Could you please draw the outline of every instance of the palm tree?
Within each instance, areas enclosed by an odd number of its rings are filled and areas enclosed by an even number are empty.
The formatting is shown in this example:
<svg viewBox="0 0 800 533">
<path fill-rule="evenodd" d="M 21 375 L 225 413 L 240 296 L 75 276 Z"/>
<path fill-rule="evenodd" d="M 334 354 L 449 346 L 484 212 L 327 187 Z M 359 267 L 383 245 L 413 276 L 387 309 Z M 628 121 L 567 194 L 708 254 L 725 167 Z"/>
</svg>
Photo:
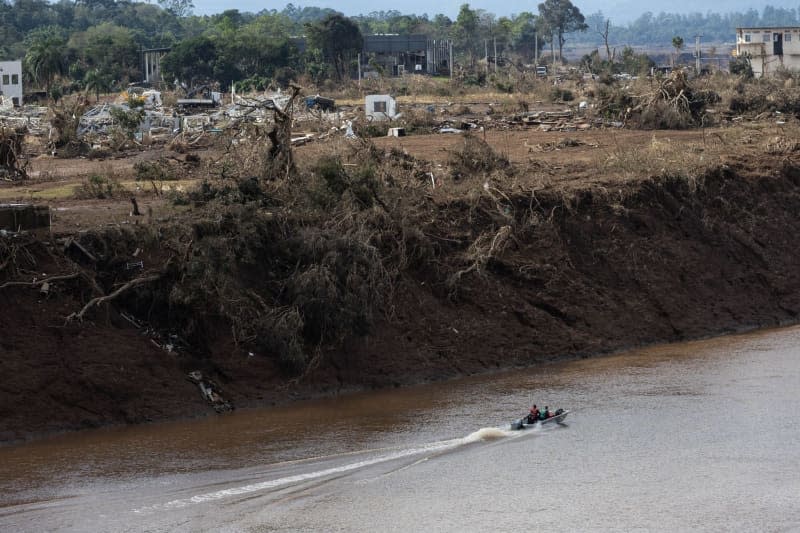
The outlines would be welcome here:
<svg viewBox="0 0 800 533">
<path fill-rule="evenodd" d="M 66 48 L 66 44 L 64 40 L 54 35 L 44 36 L 34 41 L 30 46 L 24 58 L 25 65 L 32 77 L 37 83 L 45 85 L 45 91 L 49 94 L 51 84 L 56 75 L 64 74 L 64 51 Z"/>
<path fill-rule="evenodd" d="M 96 95 L 96 101 L 99 102 L 99 95 L 102 91 L 104 93 L 109 91 L 111 85 L 109 77 L 105 76 L 99 69 L 90 69 L 85 75 L 83 80 L 85 85 L 86 92 L 94 92 Z"/>
<path fill-rule="evenodd" d="M 684 42 L 683 38 L 679 36 L 675 36 L 672 40 L 672 46 L 675 48 L 676 52 L 676 60 L 673 61 L 673 66 L 675 66 L 675 63 L 679 57 L 680 53 L 680 51 L 683 47 L 684 46 Z"/>
</svg>

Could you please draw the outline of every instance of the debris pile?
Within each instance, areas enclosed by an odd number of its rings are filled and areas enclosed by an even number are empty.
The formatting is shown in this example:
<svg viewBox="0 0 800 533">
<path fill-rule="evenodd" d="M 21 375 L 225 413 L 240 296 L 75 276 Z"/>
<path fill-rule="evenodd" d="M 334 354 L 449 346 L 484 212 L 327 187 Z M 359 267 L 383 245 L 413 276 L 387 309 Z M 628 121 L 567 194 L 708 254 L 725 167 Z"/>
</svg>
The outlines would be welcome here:
<svg viewBox="0 0 800 533">
<path fill-rule="evenodd" d="M 197 385 L 203 397 L 211 404 L 215 411 L 219 413 L 233 410 L 232 404 L 223 398 L 220 393 L 221 389 L 217 384 L 202 374 L 198 369 L 188 374 L 188 379 Z"/>
</svg>

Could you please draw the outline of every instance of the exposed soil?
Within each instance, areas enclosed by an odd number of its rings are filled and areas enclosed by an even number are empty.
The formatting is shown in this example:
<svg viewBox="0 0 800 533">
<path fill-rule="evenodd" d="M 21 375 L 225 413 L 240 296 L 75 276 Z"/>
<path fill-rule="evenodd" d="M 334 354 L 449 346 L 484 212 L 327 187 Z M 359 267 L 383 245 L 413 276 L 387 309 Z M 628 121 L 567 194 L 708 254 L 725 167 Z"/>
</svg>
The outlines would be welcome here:
<svg viewBox="0 0 800 533">
<path fill-rule="evenodd" d="M 143 248 L 135 257 L 146 265 L 164 265 L 176 251 L 166 248 L 167 237 L 158 228 L 176 218 L 192 225 L 201 216 L 195 208 L 175 208 L 165 199 L 141 195 L 141 205 L 151 207 L 151 217 L 130 217 L 129 197 L 101 200 L 54 200 L 54 236 L 62 237 L 87 228 L 152 227 L 151 243 L 123 243 L 127 234 L 119 233 L 119 253 L 109 252 L 96 264 L 52 241 L 2 241 L 0 265 L 15 248 L 15 272 L 0 267 L 0 306 L 3 310 L 0 343 L 0 441 L 13 441 L 56 431 L 214 413 L 186 373 L 199 369 L 219 384 L 222 395 L 238 407 L 260 406 L 353 390 L 404 385 L 571 357 L 582 357 L 655 342 L 673 341 L 795 321 L 800 310 L 800 165 L 797 152 L 766 154 L 759 143 L 731 145 L 724 131 L 642 132 L 603 130 L 566 133 L 524 131 L 486 132 L 486 141 L 517 170 L 506 184 L 495 170 L 460 179 L 453 178 L 451 155 L 463 146 L 463 136 L 434 135 L 379 139 L 374 144 L 389 157 L 408 157 L 408 166 L 434 176 L 412 184 L 419 212 L 415 214 L 419 253 L 397 270 L 391 297 L 366 330 L 320 346 L 313 364 L 300 376 L 289 374 L 273 357 L 236 338 L 221 311 L 202 324 L 204 344 L 175 342 L 175 349 L 166 350 L 169 313 L 159 313 L 160 298 L 182 284 L 180 275 L 86 313 L 86 321 L 65 320 L 98 293 L 83 276 L 55 283 L 43 294 L 40 284 L 3 286 L 6 281 L 32 281 L 76 271 L 85 272 L 106 294 L 137 274 L 121 272 L 132 248 Z M 682 159 L 704 156 L 704 170 L 690 177 L 670 174 L 671 157 L 659 148 L 665 168 L 616 166 L 607 163 L 623 151 L 649 153 L 657 143 Z M 267 248 L 255 263 L 241 262 L 232 275 L 240 287 L 258 291 L 280 267 L 268 259 L 280 250 Z M 24 185 L 45 188 L 80 183 L 96 162 L 74 162 L 79 168 L 53 179 L 53 170 L 74 164 L 41 159 L 32 166 L 48 179 Z M 313 143 L 295 151 L 302 166 L 331 148 Z M 123 310 L 140 321 L 141 329 L 122 316 Z M 291 228 L 282 227 L 287 244 L 295 237 Z M 202 240 L 195 231 L 195 254 Z M 265 242 L 281 245 L 268 235 Z"/>
</svg>

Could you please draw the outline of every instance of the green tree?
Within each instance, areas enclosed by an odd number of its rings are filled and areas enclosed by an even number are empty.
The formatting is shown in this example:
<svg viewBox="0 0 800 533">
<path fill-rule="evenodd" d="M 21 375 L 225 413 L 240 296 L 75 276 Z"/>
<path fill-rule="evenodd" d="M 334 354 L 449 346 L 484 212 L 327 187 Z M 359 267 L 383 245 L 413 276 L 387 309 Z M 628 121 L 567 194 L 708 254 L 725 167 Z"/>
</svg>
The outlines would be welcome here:
<svg viewBox="0 0 800 533">
<path fill-rule="evenodd" d="M 748 53 L 732 58 L 729 63 L 729 67 L 731 74 L 740 75 L 747 79 L 750 79 L 754 77 L 754 73 L 752 68 L 750 55 Z"/>
<path fill-rule="evenodd" d="M 72 49 L 83 56 L 83 60 L 87 67 L 96 68 L 111 75 L 115 80 L 128 80 L 137 78 L 139 74 L 140 62 L 138 51 L 139 47 L 130 29 L 108 22 L 87 28 L 84 33 L 73 35 L 70 44 Z"/>
<path fill-rule="evenodd" d="M 469 4 L 462 4 L 455 22 L 451 28 L 451 37 L 455 48 L 466 53 L 469 59 L 470 64 L 473 64 L 478 51 L 478 31 L 480 19 L 478 10 L 471 10 Z"/>
<path fill-rule="evenodd" d="M 102 91 L 104 93 L 110 91 L 111 87 L 111 78 L 98 69 L 90 69 L 85 75 L 83 79 L 84 85 L 87 92 L 94 92 L 96 96 L 96 101 L 99 101 L 99 96 Z"/>
<path fill-rule="evenodd" d="M 176 78 L 180 80 L 192 84 L 195 80 L 212 79 L 214 75 L 214 69 L 218 54 L 217 46 L 211 39 L 205 36 L 199 36 L 182 41 L 172 48 L 170 52 L 163 57 L 161 64 L 166 79 Z"/>
<path fill-rule="evenodd" d="M 64 73 L 65 69 L 65 40 L 54 33 L 43 33 L 34 37 L 24 58 L 24 64 L 32 79 L 41 86 L 43 83 L 46 93 L 50 93 L 51 84 L 55 77 Z"/>
<path fill-rule="evenodd" d="M 647 73 L 655 64 L 647 54 L 637 54 L 634 49 L 629 46 L 625 46 L 620 55 L 620 65 L 619 65 L 623 72 L 642 75 Z"/>
<path fill-rule="evenodd" d="M 585 18 L 578 8 L 571 3 L 570 0 L 545 0 L 545 2 L 539 4 L 538 8 L 543 28 L 551 34 L 551 42 L 555 42 L 557 38 L 559 54 L 559 58 L 563 63 L 563 46 L 566 41 L 565 34 L 570 32 L 581 31 L 585 31 L 589 27 L 585 22 Z"/>
<path fill-rule="evenodd" d="M 673 61 L 673 67 L 680 54 L 680 50 L 684 47 L 684 41 L 682 37 L 678 36 L 674 36 L 671 42 L 676 51 L 675 59 Z"/>
<path fill-rule="evenodd" d="M 538 17 L 530 12 L 523 12 L 512 19 L 512 25 L 510 38 L 511 40 L 510 44 L 513 50 L 523 56 L 526 60 L 535 59 L 535 52 L 540 43 L 543 47 L 543 41 L 537 31 L 536 25 Z"/>
<path fill-rule="evenodd" d="M 25 34 L 35 29 L 50 25 L 55 25 L 57 21 L 51 5 L 47 0 L 14 0 L 10 15 L 10 19 L 15 28 L 22 33 Z"/>
<path fill-rule="evenodd" d="M 349 19 L 339 14 L 334 14 L 326 17 L 319 22 L 306 24 L 306 33 L 310 47 L 318 50 L 322 55 L 323 59 L 333 65 L 335 74 L 338 79 L 343 79 L 348 72 L 347 64 L 354 59 L 363 48 L 363 37 L 357 25 Z"/>
<path fill-rule="evenodd" d="M 195 6 L 191 0 L 158 0 L 159 5 L 167 12 L 177 17 L 183 17 L 191 15 L 192 12 Z"/>
</svg>

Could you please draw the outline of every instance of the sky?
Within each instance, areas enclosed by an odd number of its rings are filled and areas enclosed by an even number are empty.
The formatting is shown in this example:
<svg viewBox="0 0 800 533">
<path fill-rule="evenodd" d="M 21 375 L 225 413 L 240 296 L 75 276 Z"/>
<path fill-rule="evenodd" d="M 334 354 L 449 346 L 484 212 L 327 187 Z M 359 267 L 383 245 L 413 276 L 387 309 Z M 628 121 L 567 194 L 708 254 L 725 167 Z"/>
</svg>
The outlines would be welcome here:
<svg viewBox="0 0 800 533">
<path fill-rule="evenodd" d="M 386 0 L 295 0 L 290 3 L 298 7 L 310 7 L 331 8 L 350 16 L 379 11 L 397 10 L 404 14 L 421 14 L 426 13 L 431 17 L 441 13 L 454 20 L 462 3 L 468 3 L 472 9 L 483 9 L 498 16 L 506 16 L 526 11 L 537 12 L 538 3 L 544 0 L 510 0 L 503 2 L 492 0 L 445 0 L 433 3 L 428 0 L 406 0 L 402 2 Z M 655 13 L 664 11 L 672 13 L 745 11 L 750 8 L 761 10 L 764 5 L 797 9 L 800 5 L 800 0 L 766 0 L 760 3 L 744 0 L 673 0 L 668 2 L 652 0 L 573 0 L 573 4 L 577 6 L 585 16 L 601 11 L 616 24 L 624 24 L 649 11 Z M 282 10 L 288 2 L 249 0 L 240 0 L 236 2 L 208 0 L 194 0 L 195 14 L 200 15 L 217 13 L 229 9 L 237 9 L 242 12 L 256 12 L 266 9 Z"/>
</svg>

